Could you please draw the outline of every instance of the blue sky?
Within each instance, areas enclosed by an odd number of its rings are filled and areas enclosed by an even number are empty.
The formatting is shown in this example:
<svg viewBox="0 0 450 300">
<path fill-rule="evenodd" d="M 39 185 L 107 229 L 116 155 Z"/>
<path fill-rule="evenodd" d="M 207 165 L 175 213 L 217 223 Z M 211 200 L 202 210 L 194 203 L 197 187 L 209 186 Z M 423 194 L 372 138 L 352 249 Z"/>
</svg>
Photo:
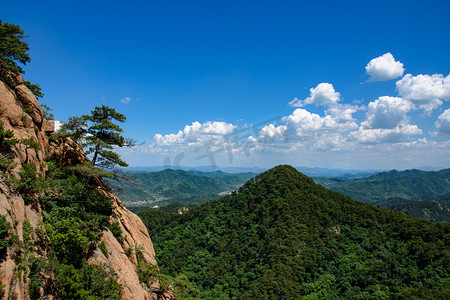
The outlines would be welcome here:
<svg viewBox="0 0 450 300">
<path fill-rule="evenodd" d="M 177 155 L 182 166 L 205 165 L 267 167 L 282 163 L 299 166 L 364 169 L 402 169 L 424 166 L 450 167 L 450 60 L 449 56 L 450 32 L 450 1 L 21 1 L 20 10 L 15 2 L 3 2 L 0 17 L 3 21 L 20 25 L 29 37 L 31 61 L 26 67 L 25 78 L 41 85 L 46 97 L 40 100 L 52 108 L 57 119 L 63 122 L 69 116 L 86 114 L 96 106 L 103 104 L 114 107 L 129 118 L 123 126 L 126 135 L 143 143 L 139 148 L 118 150 L 131 165 L 148 166 L 173 163 Z"/>
</svg>

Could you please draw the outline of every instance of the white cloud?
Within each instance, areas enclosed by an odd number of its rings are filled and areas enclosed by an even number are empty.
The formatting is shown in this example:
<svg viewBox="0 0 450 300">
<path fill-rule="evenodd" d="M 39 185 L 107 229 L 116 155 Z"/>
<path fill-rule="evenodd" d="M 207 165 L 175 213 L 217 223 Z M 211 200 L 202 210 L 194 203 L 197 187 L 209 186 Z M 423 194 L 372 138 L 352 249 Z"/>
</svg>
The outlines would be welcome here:
<svg viewBox="0 0 450 300">
<path fill-rule="evenodd" d="M 122 99 L 121 98 L 121 102 L 126 103 L 124 104 L 128 104 L 131 100 L 131 98 L 130 97 L 126 97 Z"/>
<path fill-rule="evenodd" d="M 435 123 L 436 130 L 435 134 L 437 135 L 450 136 L 450 109 L 447 109 L 439 116 L 437 121 Z"/>
<path fill-rule="evenodd" d="M 394 128 L 390 129 L 382 128 L 370 129 L 366 129 L 361 126 L 358 131 L 352 132 L 348 135 L 352 139 L 356 139 L 359 143 L 366 144 L 394 143 L 398 143 L 407 139 L 412 135 L 417 135 L 422 134 L 422 130 L 417 127 L 417 125 L 412 125 L 408 124 L 406 125 L 399 125 Z"/>
<path fill-rule="evenodd" d="M 325 110 L 325 113 L 328 114 L 333 117 L 334 120 L 339 123 L 343 123 L 354 122 L 355 120 L 352 116 L 352 115 L 362 108 L 352 105 L 343 105 L 339 104 L 334 106 L 330 107 Z"/>
<path fill-rule="evenodd" d="M 183 130 L 178 131 L 178 133 L 174 134 L 175 133 L 163 135 L 159 134 L 155 134 L 154 139 L 155 144 L 159 146 L 170 146 L 174 145 L 189 146 L 194 146 L 208 141 L 213 142 L 217 139 L 224 136 L 224 135 L 231 134 L 237 126 L 229 123 L 223 122 L 214 122 L 208 121 L 202 124 L 198 122 L 193 122 L 192 125 L 186 125 Z"/>
<path fill-rule="evenodd" d="M 411 101 L 415 104 L 424 109 L 427 114 L 429 114 L 443 103 L 441 100 L 450 100 L 450 74 L 445 78 L 442 74 L 426 75 L 420 74 L 416 76 L 407 73 L 402 79 L 396 82 L 396 87 L 400 96 Z"/>
<path fill-rule="evenodd" d="M 332 84 L 328 83 L 319 83 L 316 88 L 310 88 L 310 96 L 303 101 L 296 98 L 290 102 L 289 101 L 289 106 L 296 107 L 301 107 L 308 104 L 312 104 L 324 106 L 330 106 L 338 104 L 340 100 L 340 93 L 336 92 Z"/>
<path fill-rule="evenodd" d="M 278 137 L 281 138 L 285 137 L 285 134 L 287 127 L 283 125 L 275 126 L 273 124 L 269 124 L 261 129 L 260 134 L 261 137 L 273 139 L 278 138 Z"/>
<path fill-rule="evenodd" d="M 392 129 L 399 125 L 403 125 L 407 123 L 407 113 L 413 109 L 414 105 L 410 102 L 401 98 L 397 97 L 383 96 L 368 104 L 368 110 L 366 113 L 366 120 L 361 123 L 364 127 L 373 128 L 381 128 Z"/>
<path fill-rule="evenodd" d="M 56 120 L 54 120 L 54 130 L 55 132 L 59 131 L 59 130 L 61 127 L 62 123 L 60 121 Z"/>
<path fill-rule="evenodd" d="M 353 121 L 345 122 L 340 122 L 336 120 L 333 116 L 329 115 L 322 117 L 317 114 L 308 111 L 304 109 L 298 108 L 292 114 L 282 119 L 287 122 L 287 130 L 295 133 L 295 135 L 300 137 L 305 136 L 309 136 L 314 133 L 318 133 L 322 134 L 326 132 L 341 132 L 357 128 L 357 124 Z"/>
<path fill-rule="evenodd" d="M 367 73 L 370 77 L 369 81 L 383 81 L 393 79 L 402 76 L 404 71 L 403 64 L 400 62 L 395 60 L 392 54 L 389 52 L 381 56 L 373 59 L 369 62 L 365 68 Z"/>
</svg>

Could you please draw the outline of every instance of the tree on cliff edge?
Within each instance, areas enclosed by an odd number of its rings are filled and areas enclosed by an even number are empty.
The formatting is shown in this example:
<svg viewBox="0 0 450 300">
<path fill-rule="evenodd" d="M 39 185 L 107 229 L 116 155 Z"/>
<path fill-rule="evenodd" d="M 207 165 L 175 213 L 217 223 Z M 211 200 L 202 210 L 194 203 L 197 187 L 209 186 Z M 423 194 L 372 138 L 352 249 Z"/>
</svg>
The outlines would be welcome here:
<svg viewBox="0 0 450 300">
<path fill-rule="evenodd" d="M 122 123 L 126 121 L 126 117 L 118 112 L 113 108 L 103 105 L 101 107 L 97 107 L 92 111 L 90 115 L 84 115 L 80 117 L 70 117 L 68 122 L 62 126 L 62 131 L 66 133 L 76 140 L 80 141 L 83 146 L 87 148 L 86 154 L 92 154 L 92 165 L 104 168 L 113 169 L 117 166 L 125 167 L 129 165 L 121 159 L 119 155 L 111 150 L 115 147 L 133 146 L 135 142 L 122 136 L 123 129 L 113 121 L 117 121 Z"/>
<path fill-rule="evenodd" d="M 27 37 L 24 33 L 20 26 L 7 23 L 3 23 L 0 19 L 0 62 L 2 66 L 7 68 L 15 73 L 24 73 L 24 71 L 19 64 L 25 65 L 31 60 L 28 53 L 29 49 L 28 44 L 22 40 Z"/>
<path fill-rule="evenodd" d="M 21 65 L 25 66 L 31 60 L 28 53 L 29 49 L 28 43 L 23 40 L 28 37 L 18 25 L 8 23 L 4 23 L 0 19 L 0 79 L 3 78 L 8 71 L 18 74 L 24 74 L 25 72 L 21 66 Z M 39 85 L 26 81 L 24 83 L 36 97 L 42 97 L 44 96 Z"/>
</svg>

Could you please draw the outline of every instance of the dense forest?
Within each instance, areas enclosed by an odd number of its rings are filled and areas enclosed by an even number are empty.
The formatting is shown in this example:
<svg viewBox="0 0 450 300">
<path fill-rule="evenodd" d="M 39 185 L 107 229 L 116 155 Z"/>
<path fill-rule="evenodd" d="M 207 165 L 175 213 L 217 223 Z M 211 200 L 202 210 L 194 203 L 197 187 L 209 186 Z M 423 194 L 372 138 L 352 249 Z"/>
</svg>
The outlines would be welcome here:
<svg viewBox="0 0 450 300">
<path fill-rule="evenodd" d="M 318 183 L 322 184 L 328 188 L 346 195 L 356 200 L 363 202 L 386 207 L 395 204 L 404 203 L 422 200 L 436 200 L 444 195 L 450 194 L 450 169 L 445 169 L 440 171 L 426 171 L 414 170 L 381 172 L 372 176 L 356 179 L 347 180 L 342 178 L 333 180 L 321 178 L 316 179 Z"/>
<path fill-rule="evenodd" d="M 439 201 L 436 200 L 420 201 L 410 203 L 396 204 L 389 206 L 390 209 L 394 209 L 402 212 L 413 217 L 418 218 L 424 219 L 431 222 L 439 222 L 450 223 L 450 203 L 448 199 Z"/>
<path fill-rule="evenodd" d="M 436 224 L 413 218 L 399 212 L 358 202 L 337 192 L 328 190 L 289 166 L 279 166 L 257 176 L 248 182 L 236 192 L 217 201 L 210 201 L 181 215 L 153 210 L 142 211 L 139 215 L 148 228 L 153 240 L 159 265 L 162 271 L 174 276 L 184 275 L 197 287 L 190 292 L 191 296 L 212 299 L 321 299 L 450 299 L 450 225 Z"/>
</svg>

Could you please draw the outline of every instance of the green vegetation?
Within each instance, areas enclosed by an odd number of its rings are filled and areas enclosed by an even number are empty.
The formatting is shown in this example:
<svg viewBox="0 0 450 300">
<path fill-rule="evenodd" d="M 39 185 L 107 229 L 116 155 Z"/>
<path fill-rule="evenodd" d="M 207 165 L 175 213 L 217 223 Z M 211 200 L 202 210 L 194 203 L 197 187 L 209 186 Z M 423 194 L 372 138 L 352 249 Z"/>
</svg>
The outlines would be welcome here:
<svg viewBox="0 0 450 300">
<path fill-rule="evenodd" d="M 33 257 L 30 261 L 29 273 L 30 283 L 30 299 L 39 299 L 39 288 L 43 287 L 48 290 L 58 299 L 84 299 L 88 300 L 113 299 L 121 299 L 121 293 L 122 287 L 115 281 L 113 271 L 106 271 L 106 267 L 93 265 L 84 262 L 80 268 L 76 268 L 72 265 L 68 264 L 63 264 L 58 261 L 53 260 L 47 261 L 38 257 Z M 40 273 L 49 274 L 53 274 L 54 280 L 49 282 L 45 282 L 45 285 Z"/>
<path fill-rule="evenodd" d="M 11 241 L 9 237 L 10 237 L 9 230 L 11 229 L 11 225 L 8 221 L 7 223 L 5 216 L 1 215 L 0 216 L 0 258 L 1 258 L 5 255 L 6 250 L 10 245 Z"/>
<path fill-rule="evenodd" d="M 31 279 L 30 292 L 32 299 L 37 299 L 39 289 L 44 281 L 42 276 L 50 276 L 55 278 L 54 285 L 51 289 L 61 299 L 120 299 L 121 287 L 117 282 L 113 274 L 100 266 L 92 266 L 87 263 L 89 256 L 99 242 L 99 233 L 107 227 L 115 227 L 109 223 L 109 217 L 113 211 L 112 199 L 97 193 L 93 188 L 84 184 L 85 179 L 71 168 L 64 168 L 53 162 L 49 162 L 47 176 L 43 177 L 38 173 L 33 165 L 23 165 L 20 173 L 21 179 L 15 183 L 15 187 L 28 202 L 38 201 L 41 205 L 44 222 L 36 231 L 39 241 L 47 241 L 48 245 L 41 245 L 47 250 L 47 256 L 45 260 L 35 257 L 32 253 L 33 245 L 29 237 L 32 230 L 30 224 L 25 221 L 23 227 L 24 245 L 20 246 L 22 254 L 15 259 L 20 268 Z M 103 244 L 99 243 L 100 250 Z"/>
<path fill-rule="evenodd" d="M 144 283 L 151 282 L 158 282 L 160 287 L 157 293 L 162 295 L 166 290 L 172 289 L 175 297 L 175 299 L 189 299 L 188 295 L 191 294 L 197 295 L 200 292 L 194 288 L 185 275 L 182 274 L 176 277 L 175 278 L 162 273 L 157 267 L 150 264 L 145 264 L 143 257 L 142 250 L 139 246 L 135 250 L 137 261 L 137 270 L 140 281 Z"/>
<path fill-rule="evenodd" d="M 434 200 L 429 200 L 427 201 L 420 201 L 409 203 L 397 204 L 389 206 L 390 209 L 394 209 L 416 218 L 420 218 L 434 223 L 439 222 L 450 223 L 450 205 L 445 203 Z"/>
<path fill-rule="evenodd" d="M 148 228 L 154 244 L 161 271 L 173 277 L 184 273 L 200 292 L 199 297 L 211 299 L 335 299 L 418 299 L 425 295 L 427 299 L 448 299 L 450 295 L 450 224 L 433 224 L 407 216 L 401 213 L 355 201 L 341 194 L 325 189 L 289 166 L 279 166 L 257 176 L 233 194 L 197 207 L 182 215 L 151 210 L 138 213 Z"/>
<path fill-rule="evenodd" d="M 13 146 L 19 142 L 19 140 L 12 137 L 14 135 L 12 130 L 5 130 L 3 126 L 2 122 L 0 122 L 0 168 L 2 169 L 6 169 L 11 166 L 11 161 L 14 156 L 15 156 L 15 152 L 12 149 Z"/>
<path fill-rule="evenodd" d="M 3 23 L 0 19 L 0 62 L 1 66 L 6 68 L 11 71 L 15 73 L 25 73 L 21 66 L 22 65 L 26 65 L 30 60 L 28 52 L 29 50 L 28 43 L 22 41 L 27 37 L 24 33 L 20 26 L 8 23 Z"/>
<path fill-rule="evenodd" d="M 117 112 L 112 108 L 102 105 L 101 107 L 97 107 L 92 111 L 90 115 L 84 115 L 81 117 L 71 117 L 68 122 L 61 127 L 62 134 L 66 133 L 78 141 L 82 141 L 82 145 L 87 148 L 86 154 L 93 154 L 92 161 L 93 166 L 112 169 L 118 166 L 126 167 L 128 164 L 122 160 L 118 154 L 110 150 L 115 146 L 119 147 L 130 146 L 134 145 L 134 141 L 125 138 L 121 135 L 122 129 L 112 121 L 125 122 L 126 118 L 124 115 Z"/>
<path fill-rule="evenodd" d="M 131 185 L 125 186 L 117 193 L 120 199 L 126 203 L 130 202 L 163 199 L 167 199 L 153 204 L 152 206 L 157 205 L 161 206 L 173 203 L 180 202 L 184 205 L 193 204 L 200 204 L 210 200 L 219 198 L 218 194 L 222 192 L 235 190 L 255 175 L 254 173 L 228 174 L 219 171 L 210 173 L 167 169 L 159 172 L 137 172 L 129 174 L 134 178 L 135 184 Z"/>
<path fill-rule="evenodd" d="M 120 241 L 121 232 L 116 223 L 110 224 L 110 217 L 113 212 L 113 205 L 111 199 L 96 192 L 93 186 L 87 185 L 86 178 L 91 178 L 97 175 L 102 175 L 103 171 L 86 174 L 82 166 L 68 167 L 63 167 L 51 161 L 46 164 L 48 168 L 45 178 L 32 164 L 23 164 L 19 173 L 20 180 L 9 175 L 8 180 L 12 187 L 19 192 L 27 203 L 33 205 L 39 203 L 41 207 L 44 221 L 36 231 L 38 237 L 37 241 L 47 252 L 47 258 L 43 260 L 34 256 L 34 246 L 31 237 L 32 229 L 31 225 L 26 219 L 23 224 L 23 243 L 9 233 L 11 225 L 7 223 L 4 216 L 0 216 L 0 250 L 3 256 L 7 247 L 14 247 L 17 272 L 31 278 L 30 293 L 32 299 L 38 299 L 38 290 L 45 281 L 42 277 L 50 277 L 55 279 L 52 287 L 48 287 L 59 299 L 120 299 L 122 287 L 118 284 L 113 273 L 106 271 L 102 266 L 89 266 L 87 260 L 99 241 L 99 233 L 108 226 Z M 0 133 L 3 156 L 10 154 L 12 144 L 17 143 L 10 131 L 4 131 L 1 127 Z M 30 140 L 25 144 L 32 147 L 35 142 Z"/>
<path fill-rule="evenodd" d="M 29 49 L 28 43 L 23 40 L 28 37 L 18 25 L 8 23 L 4 23 L 0 19 L 0 78 L 4 78 L 7 71 L 15 73 L 24 73 L 23 66 L 30 62 L 30 57 L 28 53 Z M 43 97 L 43 94 L 39 85 L 33 84 L 28 81 L 24 81 L 25 84 L 36 97 Z"/>
<path fill-rule="evenodd" d="M 386 207 L 393 204 L 392 199 L 399 203 L 403 203 L 421 200 L 432 200 L 444 194 L 450 194 L 450 169 L 445 169 L 437 172 L 428 172 L 417 170 L 409 170 L 400 172 L 395 170 L 387 172 L 382 172 L 375 175 L 363 178 L 343 181 L 332 184 L 328 184 L 327 187 L 335 191 L 342 193 L 359 201 Z"/>
</svg>

